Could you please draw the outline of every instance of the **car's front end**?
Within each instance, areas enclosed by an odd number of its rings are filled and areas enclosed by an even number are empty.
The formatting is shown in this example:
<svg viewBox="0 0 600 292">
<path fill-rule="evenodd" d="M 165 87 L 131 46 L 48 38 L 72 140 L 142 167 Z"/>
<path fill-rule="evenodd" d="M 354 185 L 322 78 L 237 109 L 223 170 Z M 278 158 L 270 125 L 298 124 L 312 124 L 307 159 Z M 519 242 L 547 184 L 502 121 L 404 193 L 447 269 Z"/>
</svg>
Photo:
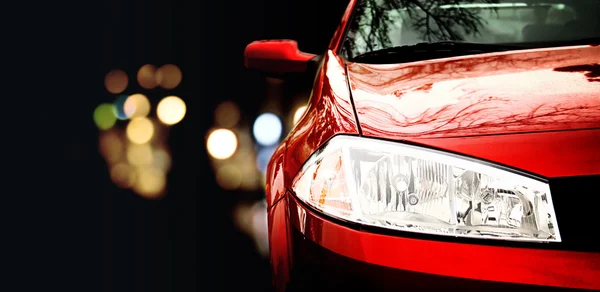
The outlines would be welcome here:
<svg viewBox="0 0 600 292">
<path fill-rule="evenodd" d="M 273 155 L 267 173 L 267 191 L 270 249 L 275 288 L 279 291 L 335 290 L 368 291 L 425 290 L 517 290 L 538 291 L 579 289 L 600 291 L 600 242 L 595 235 L 596 210 L 600 204 L 597 182 L 600 178 L 600 48 L 592 40 L 599 26 L 596 19 L 577 39 L 563 40 L 572 33 L 573 12 L 579 13 L 576 20 L 586 19 L 584 7 L 600 7 L 600 1 L 513 3 L 499 1 L 436 6 L 445 18 L 452 11 L 475 13 L 505 8 L 491 22 L 479 43 L 453 42 L 407 44 L 398 36 L 393 47 L 375 34 L 374 16 L 356 17 L 369 9 L 356 3 L 401 3 L 404 8 L 386 6 L 391 12 L 386 19 L 413 17 L 426 10 L 429 19 L 432 13 L 417 0 L 391 1 L 353 1 L 328 51 L 322 57 L 306 112 Z M 535 17 L 558 9 L 564 23 L 526 25 L 522 33 L 507 34 L 507 26 L 523 27 L 522 15 Z M 395 23 L 383 33 L 391 37 L 402 35 L 411 41 L 420 30 Z M 541 27 L 546 30 L 561 27 L 554 40 L 535 41 L 530 31 Z M 446 27 L 436 38 L 453 37 Z M 499 38 L 513 41 L 501 44 L 494 41 Z M 514 42 L 530 36 L 530 41 Z M 420 13 L 409 12 L 411 6 Z"/>
</svg>

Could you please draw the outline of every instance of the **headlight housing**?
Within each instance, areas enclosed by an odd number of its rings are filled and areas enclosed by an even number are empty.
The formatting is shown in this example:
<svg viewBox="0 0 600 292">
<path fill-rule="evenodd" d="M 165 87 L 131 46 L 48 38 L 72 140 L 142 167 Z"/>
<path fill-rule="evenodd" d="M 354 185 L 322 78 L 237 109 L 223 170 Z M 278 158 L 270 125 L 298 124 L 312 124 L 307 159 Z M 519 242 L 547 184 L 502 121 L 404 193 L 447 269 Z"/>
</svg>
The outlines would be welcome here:
<svg viewBox="0 0 600 292">
<path fill-rule="evenodd" d="M 299 199 L 326 214 L 340 219 L 362 224 L 406 231 L 453 236 L 526 241 L 557 242 L 561 241 L 548 183 L 492 164 L 448 153 L 405 144 L 353 136 L 336 136 L 310 157 L 292 182 L 292 189 Z"/>
</svg>

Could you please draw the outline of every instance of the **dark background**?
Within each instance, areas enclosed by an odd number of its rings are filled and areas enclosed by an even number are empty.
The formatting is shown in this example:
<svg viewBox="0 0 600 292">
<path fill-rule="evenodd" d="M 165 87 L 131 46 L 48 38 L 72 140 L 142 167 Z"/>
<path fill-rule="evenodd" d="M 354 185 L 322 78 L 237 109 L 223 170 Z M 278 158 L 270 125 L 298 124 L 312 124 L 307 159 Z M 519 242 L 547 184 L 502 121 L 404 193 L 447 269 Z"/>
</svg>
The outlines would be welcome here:
<svg viewBox="0 0 600 292">
<path fill-rule="evenodd" d="M 243 67 L 243 50 L 249 42 L 260 39 L 285 38 L 298 40 L 301 50 L 313 53 L 323 53 L 347 5 L 347 1 L 285 1 L 269 0 L 247 1 L 106 1 L 26 2 L 6 9 L 4 41 L 5 56 L 4 125 L 5 213 L 5 283 L 15 291 L 47 290 L 68 291 L 213 291 L 270 291 L 270 274 L 268 260 L 258 255 L 250 239 L 234 227 L 229 212 L 238 199 L 244 196 L 219 189 L 204 146 L 205 136 L 213 121 L 213 109 L 222 100 L 236 101 L 243 110 L 243 119 L 252 120 L 258 115 L 265 88 L 264 77 Z M 110 69 L 119 68 L 131 73 L 146 63 L 157 64 L 174 63 L 182 69 L 184 80 L 174 93 L 185 98 L 188 111 L 184 120 L 171 130 L 169 141 L 172 152 L 173 166 L 168 179 L 169 193 L 160 201 L 145 200 L 113 185 L 104 162 L 98 151 L 98 130 L 91 119 L 94 108 L 100 103 L 115 100 L 104 90 L 103 77 Z M 245 194 L 256 199 L 264 194 Z"/>
</svg>

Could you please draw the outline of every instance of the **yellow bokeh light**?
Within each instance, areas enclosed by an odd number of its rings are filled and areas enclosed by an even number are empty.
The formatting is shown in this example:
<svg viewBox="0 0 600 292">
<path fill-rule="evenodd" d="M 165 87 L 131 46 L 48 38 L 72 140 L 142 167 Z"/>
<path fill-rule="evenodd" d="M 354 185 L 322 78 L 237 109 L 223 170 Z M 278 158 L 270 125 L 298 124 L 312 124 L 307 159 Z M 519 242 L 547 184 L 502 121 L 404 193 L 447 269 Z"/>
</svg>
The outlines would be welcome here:
<svg viewBox="0 0 600 292">
<path fill-rule="evenodd" d="M 145 166 L 153 164 L 153 154 L 152 147 L 148 144 L 130 144 L 128 147 L 126 156 L 129 163 L 135 166 Z"/>
<path fill-rule="evenodd" d="M 104 84 L 105 82 L 105 87 L 109 92 L 114 94 L 118 94 L 122 92 L 127 88 L 128 84 L 128 76 L 123 70 L 117 69 L 109 72 L 105 77 Z"/>
<path fill-rule="evenodd" d="M 143 144 L 149 142 L 153 136 L 154 132 L 154 126 L 151 120 L 145 117 L 136 117 L 131 120 L 128 124 L 126 130 L 126 134 L 128 139 L 132 142 L 136 144 Z"/>
<path fill-rule="evenodd" d="M 157 116 L 161 122 L 167 125 L 173 125 L 181 121 L 184 117 L 187 111 L 185 103 L 182 99 L 176 96 L 169 96 L 162 99 L 159 103 L 157 107 Z"/>
<path fill-rule="evenodd" d="M 126 100 L 123 106 L 124 113 L 128 118 L 139 117 L 144 117 L 148 115 L 151 107 L 150 102 L 146 96 L 138 93 L 139 94 L 134 94 L 129 96 Z"/>
<path fill-rule="evenodd" d="M 252 205 L 245 203 L 238 203 L 233 209 L 233 220 L 237 227 L 242 231 L 246 233 L 250 232 L 252 228 L 252 220 L 250 220 L 252 213 Z"/>
<path fill-rule="evenodd" d="M 178 66 L 171 64 L 167 64 L 160 67 L 156 72 L 156 83 L 163 88 L 168 89 L 172 89 L 176 87 L 181 83 L 182 79 L 182 73 Z"/>
<path fill-rule="evenodd" d="M 233 165 L 228 164 L 223 166 L 219 167 L 216 173 L 216 179 L 218 184 L 224 189 L 229 190 L 233 190 L 239 188 L 242 183 L 242 174 L 239 168 Z"/>
<path fill-rule="evenodd" d="M 254 191 L 260 188 L 259 184 L 260 184 L 259 178 L 255 175 L 250 175 L 252 176 L 245 176 L 242 181 L 242 184 L 240 185 L 240 189 L 246 191 Z"/>
<path fill-rule="evenodd" d="M 206 143 L 208 152 L 211 156 L 217 159 L 226 159 L 232 156 L 235 152 L 237 150 L 238 142 L 237 136 L 231 130 L 225 129 L 219 129 L 212 131 L 209 135 Z"/>
<path fill-rule="evenodd" d="M 137 79 L 138 83 L 142 88 L 147 89 L 151 89 L 155 88 L 158 84 L 157 85 L 156 74 L 156 68 L 155 66 L 150 64 L 146 64 L 139 69 L 137 75 Z"/>
<path fill-rule="evenodd" d="M 134 191 L 144 198 L 153 199 L 160 197 L 164 193 L 166 185 L 166 173 L 161 170 L 157 168 L 151 167 L 141 167 L 136 169 L 136 178 L 135 183 L 133 187 Z"/>
<path fill-rule="evenodd" d="M 264 174 L 261 174 L 261 185 L 264 191 L 265 189 L 266 191 L 266 173 L 262 173 Z"/>
<path fill-rule="evenodd" d="M 99 140 L 99 149 L 102 156 L 106 159 L 108 163 L 115 163 L 121 159 L 123 154 L 124 145 L 120 135 L 115 131 L 110 131 L 104 132 L 100 135 Z"/>
<path fill-rule="evenodd" d="M 153 150 L 153 165 L 158 168 L 166 172 L 170 170 L 171 166 L 171 157 L 169 153 L 166 149 L 158 148 Z"/>
<path fill-rule="evenodd" d="M 239 122 L 240 118 L 240 112 L 239 108 L 234 102 L 227 101 L 218 105 L 215 111 L 215 122 L 217 126 L 225 128 L 230 128 L 234 126 Z"/>
<path fill-rule="evenodd" d="M 293 124 L 297 124 L 300 119 L 301 119 L 307 108 L 307 106 L 300 106 L 295 112 L 293 118 Z"/>
<path fill-rule="evenodd" d="M 123 188 L 129 188 L 133 186 L 135 181 L 135 173 L 133 168 L 129 165 L 125 163 L 119 163 L 110 168 L 110 175 L 111 179 L 118 187 Z"/>
</svg>

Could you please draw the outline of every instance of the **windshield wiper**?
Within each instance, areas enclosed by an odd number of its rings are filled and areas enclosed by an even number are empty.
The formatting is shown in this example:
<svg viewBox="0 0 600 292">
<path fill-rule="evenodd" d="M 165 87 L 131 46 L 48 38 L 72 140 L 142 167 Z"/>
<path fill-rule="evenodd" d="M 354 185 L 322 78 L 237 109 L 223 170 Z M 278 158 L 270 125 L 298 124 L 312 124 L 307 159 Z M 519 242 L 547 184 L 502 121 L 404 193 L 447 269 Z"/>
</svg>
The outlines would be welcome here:
<svg viewBox="0 0 600 292">
<path fill-rule="evenodd" d="M 409 45 L 405 45 L 387 48 L 373 51 L 358 55 L 352 58 L 352 61 L 371 61 L 395 57 L 401 54 L 403 58 L 423 59 L 423 57 L 416 58 L 413 54 L 434 53 L 446 53 L 452 55 L 456 55 L 475 54 L 491 52 L 515 50 L 528 48 L 527 47 L 514 45 L 497 44 L 474 43 L 451 41 L 445 41 L 441 42 L 426 42 Z"/>
</svg>

